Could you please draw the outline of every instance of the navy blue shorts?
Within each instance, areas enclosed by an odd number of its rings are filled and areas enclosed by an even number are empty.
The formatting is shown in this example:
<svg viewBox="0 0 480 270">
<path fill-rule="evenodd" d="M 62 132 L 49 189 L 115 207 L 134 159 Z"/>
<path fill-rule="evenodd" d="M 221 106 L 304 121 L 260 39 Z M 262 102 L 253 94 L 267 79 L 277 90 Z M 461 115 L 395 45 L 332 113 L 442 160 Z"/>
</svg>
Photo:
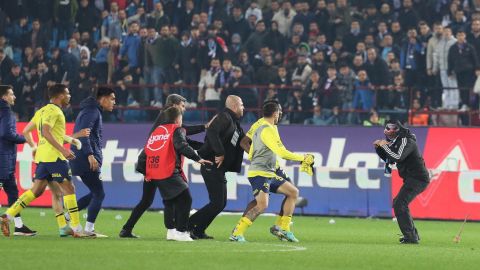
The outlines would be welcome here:
<svg viewBox="0 0 480 270">
<path fill-rule="evenodd" d="M 259 176 L 254 176 L 256 177 L 249 177 L 248 179 L 251 185 L 253 193 L 253 197 L 258 195 L 260 191 L 262 191 L 267 194 L 271 192 L 276 193 L 279 187 L 287 181 L 283 178 L 279 177 L 272 178 Z"/>
<path fill-rule="evenodd" d="M 58 159 L 57 161 L 53 162 L 39 162 L 37 165 L 34 176 L 34 179 L 51 181 L 55 181 L 60 183 L 66 180 L 70 181 L 72 175 L 70 167 L 67 161 Z"/>
<path fill-rule="evenodd" d="M 275 172 L 277 176 L 282 178 L 286 181 L 288 182 L 292 182 L 290 178 L 285 172 L 284 170 L 279 167 L 280 168 L 277 168 Z"/>
</svg>

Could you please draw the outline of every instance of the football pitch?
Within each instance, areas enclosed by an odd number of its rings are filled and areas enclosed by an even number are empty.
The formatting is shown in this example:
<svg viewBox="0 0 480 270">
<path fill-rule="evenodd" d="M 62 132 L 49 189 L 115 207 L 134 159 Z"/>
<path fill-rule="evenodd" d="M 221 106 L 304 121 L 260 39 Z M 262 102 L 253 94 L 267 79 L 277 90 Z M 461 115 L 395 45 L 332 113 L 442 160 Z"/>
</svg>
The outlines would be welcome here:
<svg viewBox="0 0 480 270">
<path fill-rule="evenodd" d="M 34 208 L 23 211 L 23 217 L 26 224 L 40 233 L 34 237 L 0 237 L 0 269 L 83 269 L 87 270 L 104 269 L 284 269 L 477 269 L 480 258 L 480 223 L 466 223 L 460 243 L 456 244 L 452 241 L 460 228 L 462 222 L 416 221 L 422 239 L 420 245 L 399 245 L 397 235 L 399 231 L 396 223 L 389 219 L 333 218 L 336 223 L 330 222 L 331 217 L 294 217 L 293 230 L 301 243 L 282 242 L 270 235 L 269 228 L 274 222 L 274 216 L 260 216 L 246 234 L 247 243 L 233 243 L 228 241 L 228 236 L 238 220 L 239 215 L 222 215 L 215 220 L 208 232 L 216 240 L 204 240 L 186 243 L 166 241 L 162 215 L 158 212 L 147 212 L 138 223 L 134 231 L 141 239 L 119 239 L 118 234 L 130 211 L 120 211 L 106 210 L 100 213 L 96 226 L 96 230 L 111 237 L 104 239 L 78 239 L 58 237 L 56 223 L 51 209 Z"/>
</svg>

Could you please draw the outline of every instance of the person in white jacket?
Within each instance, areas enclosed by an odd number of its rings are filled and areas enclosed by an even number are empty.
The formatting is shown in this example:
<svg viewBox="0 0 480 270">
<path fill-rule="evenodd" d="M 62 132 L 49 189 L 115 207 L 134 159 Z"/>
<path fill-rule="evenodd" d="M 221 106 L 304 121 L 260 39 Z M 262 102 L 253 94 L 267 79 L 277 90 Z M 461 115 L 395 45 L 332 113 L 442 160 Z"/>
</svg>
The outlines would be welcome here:
<svg viewBox="0 0 480 270">
<path fill-rule="evenodd" d="M 433 62 L 433 67 L 432 71 L 434 75 L 439 73 L 443 89 L 442 96 L 442 107 L 445 109 L 458 109 L 460 101 L 458 86 L 457 80 L 455 75 L 450 76 L 449 77 L 447 73 L 448 69 L 448 56 L 450 47 L 454 45 L 458 41 L 453 37 L 451 28 L 445 27 L 443 31 L 443 38 L 439 41 L 435 47 Z"/>
<path fill-rule="evenodd" d="M 208 120 L 211 116 L 215 115 L 216 111 L 220 106 L 220 93 L 215 87 L 215 82 L 217 78 L 218 74 L 220 70 L 220 60 L 216 58 L 211 59 L 210 70 L 206 72 L 204 76 L 202 76 L 198 85 L 199 94 L 198 99 L 199 103 L 203 103 L 204 107 L 211 109 L 213 110 L 208 112 Z"/>
<path fill-rule="evenodd" d="M 292 9 L 291 4 L 289 1 L 285 1 L 282 5 L 282 9 L 280 10 L 273 16 L 272 21 L 276 21 L 278 25 L 278 31 L 284 36 L 288 38 L 291 37 L 291 28 L 293 20 L 296 14 L 295 10 Z"/>
<path fill-rule="evenodd" d="M 433 74 L 434 59 L 436 56 L 435 51 L 436 47 L 439 42 L 443 37 L 443 26 L 439 23 L 434 23 L 433 27 L 434 31 L 433 35 L 428 41 L 427 47 L 426 70 L 428 76 L 429 76 L 430 80 L 434 80 L 431 85 L 432 89 L 430 89 L 431 96 L 432 100 L 432 105 L 435 107 L 441 107 L 441 95 L 442 89 L 440 89 L 439 79 L 438 74 Z"/>
</svg>

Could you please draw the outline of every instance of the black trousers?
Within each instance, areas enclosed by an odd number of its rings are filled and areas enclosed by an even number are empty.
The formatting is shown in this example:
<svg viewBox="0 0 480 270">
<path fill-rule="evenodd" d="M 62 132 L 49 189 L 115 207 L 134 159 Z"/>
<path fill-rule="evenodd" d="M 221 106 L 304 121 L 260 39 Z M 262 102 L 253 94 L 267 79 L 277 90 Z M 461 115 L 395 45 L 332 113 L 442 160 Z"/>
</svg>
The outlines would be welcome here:
<svg viewBox="0 0 480 270">
<path fill-rule="evenodd" d="M 419 240 L 417 229 L 416 229 L 412 218 L 410 214 L 409 205 L 415 198 L 418 195 L 424 191 L 427 187 L 429 183 L 422 181 L 408 179 L 401 188 L 398 194 L 393 200 L 393 207 L 396 218 L 401 231 L 405 238 Z"/>
<path fill-rule="evenodd" d="M 151 182 L 143 181 L 143 189 L 142 196 L 140 202 L 136 205 L 131 214 L 125 225 L 124 224 L 123 229 L 131 231 L 140 218 L 143 214 L 151 205 L 152 204 L 155 197 L 155 193 L 157 189 L 155 182 L 151 181 L 149 181 Z"/>
<path fill-rule="evenodd" d="M 5 179 L 0 179 L 0 185 L 6 193 L 8 201 L 8 206 L 11 206 L 17 201 L 18 197 L 18 190 L 14 174 L 11 174 L 9 178 Z M 17 214 L 16 217 L 20 217 L 20 214 Z"/>
<path fill-rule="evenodd" d="M 192 202 L 192 198 L 188 189 L 185 190 L 177 196 L 169 200 L 162 200 L 165 206 L 164 211 L 164 224 L 167 229 L 173 229 L 175 228 L 179 231 L 186 231 L 188 224 L 188 219 Z M 143 181 L 143 191 L 141 200 L 135 207 L 126 223 L 123 227 L 123 229 L 131 231 L 144 213 L 152 204 L 158 187 L 157 185 L 157 181 Z"/>
<path fill-rule="evenodd" d="M 205 231 L 219 213 L 222 212 L 226 205 L 227 201 L 227 182 L 225 176 L 225 172 L 214 165 L 213 166 L 207 165 L 209 166 L 202 166 L 201 171 L 209 196 L 210 202 L 190 217 L 189 224 L 190 230 L 197 234 L 203 234 Z"/>
<path fill-rule="evenodd" d="M 189 216 L 191 208 L 192 202 L 192 198 L 190 194 L 189 189 L 186 189 L 176 197 L 172 199 L 168 200 L 162 200 L 165 206 L 164 211 L 164 224 L 167 229 L 175 229 L 178 231 L 183 232 L 187 231 L 188 227 Z"/>
</svg>

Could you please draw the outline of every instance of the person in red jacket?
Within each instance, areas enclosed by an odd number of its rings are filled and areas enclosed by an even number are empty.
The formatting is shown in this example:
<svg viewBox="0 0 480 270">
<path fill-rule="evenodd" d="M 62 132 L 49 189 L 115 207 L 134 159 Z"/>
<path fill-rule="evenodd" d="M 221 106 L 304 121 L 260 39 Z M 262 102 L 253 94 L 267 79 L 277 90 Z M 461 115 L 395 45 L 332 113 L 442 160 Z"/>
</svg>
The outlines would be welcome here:
<svg viewBox="0 0 480 270">
<path fill-rule="evenodd" d="M 184 156 L 202 165 L 208 164 L 213 165 L 211 161 L 201 159 L 187 142 L 185 129 L 181 127 L 182 125 L 182 113 L 177 107 L 170 107 L 164 111 L 165 121 L 156 128 L 150 135 L 144 147 L 146 158 L 144 176 L 145 174 L 145 181 L 154 183 L 160 191 L 164 204 L 164 219 L 167 230 L 167 240 L 184 241 L 193 241 L 187 229 L 187 225 L 192 202 L 192 200 L 189 190 L 186 177 L 183 171 L 183 164 Z"/>
</svg>

